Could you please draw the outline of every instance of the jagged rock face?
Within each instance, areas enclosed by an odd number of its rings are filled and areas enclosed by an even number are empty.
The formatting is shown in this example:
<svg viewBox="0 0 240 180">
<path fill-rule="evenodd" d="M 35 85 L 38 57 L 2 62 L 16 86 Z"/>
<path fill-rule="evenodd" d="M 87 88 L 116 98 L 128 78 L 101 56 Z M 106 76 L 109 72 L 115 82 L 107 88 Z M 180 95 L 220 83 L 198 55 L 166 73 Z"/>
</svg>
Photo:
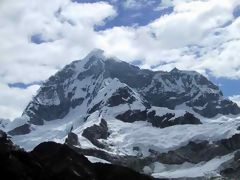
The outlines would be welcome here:
<svg viewBox="0 0 240 180">
<path fill-rule="evenodd" d="M 65 141 L 65 144 L 70 145 L 68 146 L 73 146 L 80 145 L 77 134 L 73 133 L 74 132 L 69 132 L 67 137 Z"/>
<path fill-rule="evenodd" d="M 86 138 L 91 141 L 94 145 L 100 148 L 104 148 L 104 145 L 97 140 L 100 139 L 107 139 L 107 138 L 109 135 L 107 123 L 104 119 L 101 119 L 101 121 L 99 125 L 94 124 L 94 125 L 85 129 L 84 130 L 82 134 L 82 136 Z"/>
<path fill-rule="evenodd" d="M 193 110 L 201 115 L 209 118 L 213 117 L 218 114 L 222 114 L 226 115 L 231 114 L 235 115 L 239 114 L 239 108 L 237 104 L 232 102 L 231 101 L 227 99 L 219 100 L 217 99 L 222 99 L 222 97 L 217 95 L 210 94 L 210 95 L 201 96 L 196 100 L 189 102 L 191 106 L 191 103 L 194 104 L 204 104 L 204 102 L 208 101 L 210 101 L 203 106 L 205 108 L 197 108 L 197 105 L 193 107 Z"/>
<path fill-rule="evenodd" d="M 137 90 L 140 94 L 144 96 L 149 103 L 150 104 L 156 106 L 165 107 L 173 109 L 178 105 L 185 103 L 187 106 L 192 107 L 194 111 L 206 117 L 212 117 L 218 114 L 239 114 L 240 110 L 238 106 L 234 103 L 229 100 L 223 98 L 223 95 L 219 88 L 200 74 L 196 72 L 186 71 L 181 71 L 175 68 L 170 72 L 153 71 L 141 69 L 135 66 L 129 64 L 125 62 L 111 61 L 111 59 L 105 62 L 105 77 L 117 78 L 131 87 Z"/>
<path fill-rule="evenodd" d="M 147 112 L 146 110 L 142 111 L 138 110 L 129 110 L 127 111 L 122 114 L 117 115 L 116 118 L 117 119 L 122 120 L 124 122 L 128 122 L 143 121 L 147 119 Z"/>
<path fill-rule="evenodd" d="M 186 112 L 183 116 L 177 117 L 176 118 L 174 113 L 167 113 L 161 116 L 156 115 L 156 111 L 154 110 L 149 112 L 146 110 L 140 111 L 142 110 L 129 110 L 125 112 L 116 116 L 115 118 L 120 120 L 124 122 L 129 122 L 131 123 L 137 121 L 147 121 L 152 124 L 153 127 L 163 128 L 176 125 L 193 124 L 197 125 L 198 124 L 202 124 L 201 121 L 192 114 L 188 112 Z"/>
<path fill-rule="evenodd" d="M 127 103 L 131 104 L 135 100 L 137 100 L 132 96 L 131 95 L 131 90 L 127 87 L 122 87 L 124 88 L 120 88 L 114 93 L 112 95 L 108 100 L 107 102 L 109 107 L 112 107 Z"/>
<path fill-rule="evenodd" d="M 66 115 L 67 115 L 70 109 L 75 107 L 83 102 L 83 98 L 82 97 L 76 98 L 73 99 L 75 88 L 68 92 L 66 92 L 67 88 L 73 81 L 71 78 L 74 73 L 73 66 L 74 68 L 74 63 L 65 67 L 63 70 L 58 72 L 55 76 L 50 77 L 49 80 L 44 83 L 41 88 L 39 92 L 33 99 L 29 104 L 23 114 L 27 114 L 30 118 L 30 122 L 33 124 L 39 125 L 43 125 L 45 119 L 46 121 L 58 119 L 62 118 Z"/>
<path fill-rule="evenodd" d="M 175 69 L 170 72 L 153 71 L 141 69 L 128 63 L 103 56 L 102 52 L 97 51 L 91 53 L 84 59 L 80 61 L 76 61 L 67 66 L 55 75 L 49 78 L 42 86 L 38 93 L 28 105 L 23 114 L 29 116 L 32 124 L 40 125 L 44 124 L 44 120 L 48 121 L 65 117 L 71 109 L 78 107 L 83 106 L 91 113 L 96 110 L 100 109 L 104 106 L 117 106 L 121 104 L 132 104 L 135 100 L 132 91 L 136 93 L 141 97 L 143 106 L 147 109 L 151 106 L 167 107 L 173 110 L 176 106 L 184 104 L 190 107 L 196 112 L 206 117 L 212 117 L 218 114 L 236 114 L 240 113 L 239 107 L 234 103 L 224 98 L 219 88 L 197 72 L 183 71 Z M 108 101 L 103 103 L 104 97 L 93 107 L 92 103 L 97 96 L 100 90 L 109 86 L 109 80 L 117 79 L 121 85 L 108 97 Z M 87 113 L 82 111 L 82 114 Z"/>
<path fill-rule="evenodd" d="M 156 73 L 157 72 L 155 72 L 148 70 L 140 69 L 140 68 L 130 64 L 123 61 L 116 61 L 113 59 L 107 59 L 105 62 L 105 71 L 104 76 L 107 77 L 113 78 L 117 78 L 122 82 L 128 85 L 133 88 L 138 89 L 140 89 L 147 86 L 151 83 L 152 79 Z"/>
<path fill-rule="evenodd" d="M 162 116 L 156 116 L 154 112 L 150 112 L 148 115 L 148 122 L 150 122 L 154 127 L 158 127 L 163 128 L 175 125 L 192 124 L 202 124 L 201 121 L 192 114 L 187 112 L 182 116 L 175 118 L 175 114 L 171 113 L 168 113 Z"/>
<path fill-rule="evenodd" d="M 0 153 L 5 154 L 9 151 L 19 150 L 23 150 L 21 149 L 17 146 L 13 144 L 11 140 L 10 140 L 8 136 L 4 131 L 0 130 Z"/>
</svg>

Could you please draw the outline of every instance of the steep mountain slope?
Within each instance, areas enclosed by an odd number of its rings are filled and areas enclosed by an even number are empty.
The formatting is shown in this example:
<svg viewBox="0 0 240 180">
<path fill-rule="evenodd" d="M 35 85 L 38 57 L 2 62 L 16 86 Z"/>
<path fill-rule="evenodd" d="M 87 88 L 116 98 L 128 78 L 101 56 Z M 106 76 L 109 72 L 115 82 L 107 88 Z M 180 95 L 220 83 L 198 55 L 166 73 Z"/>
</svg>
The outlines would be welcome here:
<svg viewBox="0 0 240 180">
<path fill-rule="evenodd" d="M 203 177 L 212 173 L 214 177 L 222 170 L 221 166 L 233 157 L 235 152 L 240 148 L 239 139 L 240 121 L 240 109 L 236 104 L 224 97 L 220 89 L 199 73 L 190 71 L 181 71 L 177 69 L 168 72 L 145 70 L 111 57 L 106 57 L 102 50 L 95 50 L 82 60 L 75 61 L 44 82 L 37 94 L 25 109 L 21 118 L 17 118 L 14 122 L 8 124 L 3 128 L 11 135 L 14 142 L 27 150 L 31 150 L 40 143 L 46 141 L 53 141 L 61 143 L 68 142 L 68 145 L 92 159 L 96 157 L 111 163 L 123 165 L 157 177 L 170 177 L 174 178 L 189 177 Z M 201 172 L 192 174 L 187 169 L 193 169 L 202 168 Z M 177 171 L 181 165 L 183 171 Z M 173 173 L 164 173 L 172 170 Z"/>
</svg>

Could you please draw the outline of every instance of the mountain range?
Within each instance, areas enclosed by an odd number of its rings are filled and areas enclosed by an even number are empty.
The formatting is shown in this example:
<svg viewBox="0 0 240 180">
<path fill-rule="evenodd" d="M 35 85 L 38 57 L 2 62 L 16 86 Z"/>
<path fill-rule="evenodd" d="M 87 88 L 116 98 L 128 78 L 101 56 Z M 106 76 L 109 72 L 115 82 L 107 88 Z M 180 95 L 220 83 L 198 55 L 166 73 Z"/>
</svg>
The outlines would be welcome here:
<svg viewBox="0 0 240 180">
<path fill-rule="evenodd" d="M 175 68 L 169 72 L 143 69 L 113 57 L 108 57 L 102 50 L 96 49 L 87 55 L 84 59 L 72 62 L 43 83 L 37 93 L 25 109 L 21 117 L 17 118 L 12 122 L 0 119 L 0 129 L 4 130 L 11 136 L 13 142 L 28 151 L 32 150 L 39 144 L 46 141 L 54 141 L 58 143 L 67 144 L 71 149 L 84 155 L 92 162 L 105 162 L 125 166 L 141 173 L 147 174 L 157 178 L 182 179 L 186 178 L 199 179 L 221 177 L 233 178 L 238 177 L 240 166 L 238 149 L 240 149 L 240 108 L 233 102 L 224 96 L 219 87 L 210 81 L 206 77 L 195 71 L 183 71 Z"/>
</svg>

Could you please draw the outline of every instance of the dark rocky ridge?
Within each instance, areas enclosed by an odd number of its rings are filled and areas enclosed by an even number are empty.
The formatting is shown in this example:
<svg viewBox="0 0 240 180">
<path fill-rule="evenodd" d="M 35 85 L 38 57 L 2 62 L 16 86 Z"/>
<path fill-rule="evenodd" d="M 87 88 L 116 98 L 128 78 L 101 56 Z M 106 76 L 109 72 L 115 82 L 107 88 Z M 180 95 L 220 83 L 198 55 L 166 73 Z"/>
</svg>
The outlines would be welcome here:
<svg viewBox="0 0 240 180">
<path fill-rule="evenodd" d="M 209 117 L 213 117 L 218 114 L 231 114 L 235 115 L 240 113 L 240 109 L 236 104 L 229 100 L 224 98 L 222 93 L 219 88 L 203 76 L 196 72 L 182 71 L 175 69 L 170 72 L 154 71 L 142 69 L 122 61 L 118 61 L 114 59 L 105 57 L 96 53 L 91 53 L 85 60 L 73 62 L 55 75 L 49 78 L 42 86 L 39 92 L 28 105 L 23 114 L 30 117 L 30 123 L 38 125 L 42 125 L 44 120 L 48 121 L 61 118 L 68 114 L 70 109 L 81 105 L 84 99 L 88 99 L 88 104 L 90 104 L 98 92 L 103 80 L 107 78 L 117 78 L 120 82 L 125 83 L 128 87 L 133 89 L 146 100 L 149 105 L 169 108 L 173 110 L 176 106 L 184 103 L 202 116 Z M 85 94 L 78 97 L 73 97 L 76 94 L 77 84 L 81 84 L 84 79 L 90 77 L 91 77 L 92 84 L 87 84 L 82 89 Z M 119 96 L 113 94 L 113 97 L 109 99 L 109 105 L 114 105 L 115 99 L 119 100 Z M 46 100 L 50 102 L 58 97 L 59 103 L 44 103 Z M 123 97 L 128 96 L 128 92 L 123 90 L 122 90 L 120 95 Z M 118 103 L 130 103 L 134 99 L 129 98 L 127 102 L 118 101 Z M 76 87 L 69 89 L 75 82 Z M 79 70 L 79 66 L 80 66 L 86 69 Z M 94 87 L 90 93 L 89 87 Z M 87 60 L 84 64 L 82 63 Z"/>
<path fill-rule="evenodd" d="M 131 123 L 137 121 L 147 121 L 152 124 L 153 127 L 165 128 L 170 126 L 188 124 L 202 124 L 201 121 L 192 114 L 188 112 L 186 112 L 183 116 L 177 117 L 175 119 L 175 114 L 173 113 L 166 113 L 165 115 L 161 116 L 157 116 L 155 110 L 153 111 L 148 112 L 147 110 L 142 111 L 138 110 L 129 110 L 121 114 L 117 115 L 116 118 L 124 122 L 129 122 Z"/>
<path fill-rule="evenodd" d="M 174 119 L 175 115 L 174 113 L 168 113 L 162 116 L 156 116 L 154 111 L 148 113 L 148 122 L 150 122 L 154 127 L 158 127 L 163 128 L 176 125 L 191 124 L 202 124 L 201 121 L 192 114 L 188 112 L 187 112 L 182 116 L 175 118 Z"/>
<path fill-rule="evenodd" d="M 113 92 L 109 98 L 102 99 L 100 102 L 96 103 L 91 107 L 89 108 L 88 113 L 89 114 L 90 114 L 98 110 L 101 112 L 101 108 L 102 109 L 105 107 L 110 107 L 110 108 L 114 107 L 118 108 L 119 105 L 127 105 L 129 106 L 133 104 L 137 99 L 136 95 L 133 91 L 132 89 L 127 86 L 123 85 L 123 87 L 119 87 L 115 92 Z M 151 108 L 150 104 L 142 97 L 140 97 L 141 104 L 143 108 L 147 110 L 147 109 Z M 107 92 L 103 95 L 106 96 L 107 96 L 108 92 Z M 130 107 L 129 109 L 131 109 Z"/>
<path fill-rule="evenodd" d="M 113 94 L 112 97 L 109 98 L 107 102 L 109 107 L 112 107 L 117 106 L 121 104 L 124 104 L 129 103 L 129 104 L 133 103 L 134 100 L 137 100 L 132 96 L 131 95 L 131 91 L 128 87 L 124 87 L 124 88 L 117 89 L 119 90 Z"/>
<path fill-rule="evenodd" d="M 127 111 L 122 114 L 117 115 L 116 118 L 117 119 L 118 119 L 124 122 L 129 122 L 142 121 L 147 120 L 147 110 L 142 111 L 140 110 L 129 110 Z"/>
<path fill-rule="evenodd" d="M 138 67 L 134 66 L 122 61 L 123 62 L 115 61 L 110 59 L 105 62 L 105 77 L 118 78 L 122 82 L 135 89 L 153 106 L 166 107 L 172 109 L 181 104 L 185 102 L 187 106 L 192 107 L 194 111 L 206 117 L 212 117 L 218 114 L 239 114 L 240 110 L 238 106 L 234 103 L 227 99 L 221 100 L 221 98 L 223 95 L 219 88 L 205 77 L 196 72 L 186 71 L 181 71 L 175 68 L 170 72 L 154 71 L 142 69 Z M 210 89 L 218 93 L 203 93 L 199 98 L 195 99 L 195 97 L 201 94 L 201 87 L 205 86 Z M 174 89 L 180 79 L 183 83 L 183 92 L 179 94 L 179 89 Z M 202 107 L 205 105 L 207 106 L 202 110 L 200 110 L 194 107 Z M 168 87 L 171 90 L 166 90 L 166 82 L 170 83 Z M 147 91 L 146 87 L 151 86 L 149 85 L 153 85 Z M 193 85 L 196 81 L 197 86 Z M 216 106 L 220 106 L 220 108 L 216 108 Z"/>
<path fill-rule="evenodd" d="M 66 145 L 58 144 L 54 142 L 50 142 L 42 143 L 36 147 L 33 151 L 29 153 L 24 151 L 13 145 L 4 132 L 0 131 L 0 171 L 1 177 L 7 179 L 26 180 L 24 179 L 33 180 L 48 180 L 52 179 L 61 180 L 117 180 L 128 179 L 149 180 L 154 179 L 148 176 L 140 174 L 130 169 L 121 166 L 108 164 L 98 163 L 94 164 L 90 162 L 87 158 L 71 149 Z"/>
<path fill-rule="evenodd" d="M 12 130 L 8 132 L 8 134 L 13 136 L 17 135 L 21 135 L 30 133 L 31 132 L 30 128 L 30 124 L 24 124 L 24 125 L 17 127 Z"/>
</svg>

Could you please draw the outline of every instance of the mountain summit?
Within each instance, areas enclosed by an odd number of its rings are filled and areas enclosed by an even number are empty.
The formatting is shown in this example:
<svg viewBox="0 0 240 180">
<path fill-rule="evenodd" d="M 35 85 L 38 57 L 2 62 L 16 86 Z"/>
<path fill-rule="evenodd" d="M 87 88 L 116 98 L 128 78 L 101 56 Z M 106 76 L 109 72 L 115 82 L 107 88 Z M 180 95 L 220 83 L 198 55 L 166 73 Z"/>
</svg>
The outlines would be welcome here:
<svg viewBox="0 0 240 180">
<path fill-rule="evenodd" d="M 79 61 L 75 61 L 50 78 L 43 84 L 38 93 L 28 105 L 23 114 L 29 117 L 31 123 L 39 125 L 46 121 L 63 118 L 73 109 L 78 108 L 81 115 L 87 115 L 94 110 L 93 106 L 97 111 L 107 106 L 114 106 L 106 102 L 109 98 L 113 98 L 116 93 L 125 93 L 126 98 L 132 99 L 132 103 L 125 102 L 123 97 L 119 97 L 119 105 L 127 104 L 131 105 L 136 101 L 140 109 L 150 109 L 151 106 L 164 107 L 174 110 L 175 108 L 186 110 L 186 108 L 203 116 L 211 118 L 219 114 L 225 115 L 230 114 L 236 115 L 240 113 L 240 109 L 236 104 L 225 98 L 219 88 L 199 73 L 192 71 L 181 71 L 176 68 L 169 72 L 145 70 L 117 59 L 105 57 L 103 50 L 95 49 L 85 58 Z M 102 91 L 106 92 L 103 95 Z"/>
</svg>

